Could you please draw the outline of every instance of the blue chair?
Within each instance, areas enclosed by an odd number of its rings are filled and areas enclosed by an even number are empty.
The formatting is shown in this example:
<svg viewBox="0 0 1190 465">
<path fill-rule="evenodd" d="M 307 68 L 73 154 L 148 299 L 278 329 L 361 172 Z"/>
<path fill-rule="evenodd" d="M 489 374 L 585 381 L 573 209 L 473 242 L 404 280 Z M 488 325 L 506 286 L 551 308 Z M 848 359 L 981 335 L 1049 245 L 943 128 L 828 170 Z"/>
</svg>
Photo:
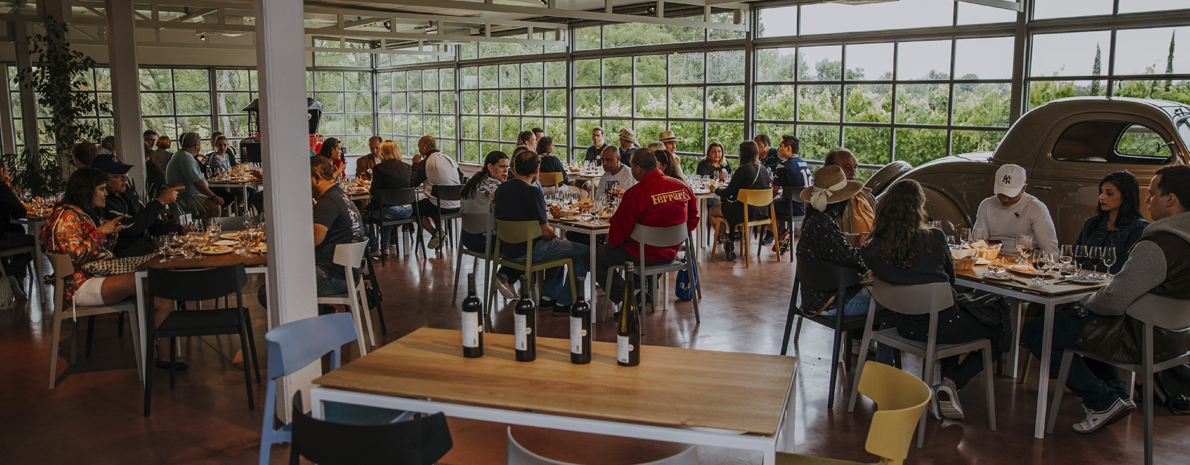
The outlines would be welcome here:
<svg viewBox="0 0 1190 465">
<path fill-rule="evenodd" d="M 331 353 L 330 370 L 336 370 L 340 364 L 341 347 L 356 340 L 356 329 L 351 313 L 336 313 L 301 320 L 278 326 L 264 335 L 268 345 L 268 376 L 259 465 L 268 465 L 272 444 L 290 442 L 292 423 L 277 430 L 272 429 L 276 405 L 276 380 L 319 361 L 327 353 Z M 360 425 L 381 425 L 405 420 L 412 417 L 412 413 L 400 411 L 329 402 L 323 405 L 327 421 L 338 423 Z"/>
</svg>

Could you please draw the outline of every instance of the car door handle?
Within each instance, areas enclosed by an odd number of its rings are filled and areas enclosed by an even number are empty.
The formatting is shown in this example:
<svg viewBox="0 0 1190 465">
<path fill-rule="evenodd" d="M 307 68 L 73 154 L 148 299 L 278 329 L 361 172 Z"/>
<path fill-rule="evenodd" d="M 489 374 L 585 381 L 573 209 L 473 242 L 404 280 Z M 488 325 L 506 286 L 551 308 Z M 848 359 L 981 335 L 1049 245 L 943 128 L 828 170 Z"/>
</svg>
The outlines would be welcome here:
<svg viewBox="0 0 1190 465">
<path fill-rule="evenodd" d="M 1051 190 L 1054 189 L 1050 186 L 1034 185 L 1033 187 L 1040 190 Z"/>
</svg>

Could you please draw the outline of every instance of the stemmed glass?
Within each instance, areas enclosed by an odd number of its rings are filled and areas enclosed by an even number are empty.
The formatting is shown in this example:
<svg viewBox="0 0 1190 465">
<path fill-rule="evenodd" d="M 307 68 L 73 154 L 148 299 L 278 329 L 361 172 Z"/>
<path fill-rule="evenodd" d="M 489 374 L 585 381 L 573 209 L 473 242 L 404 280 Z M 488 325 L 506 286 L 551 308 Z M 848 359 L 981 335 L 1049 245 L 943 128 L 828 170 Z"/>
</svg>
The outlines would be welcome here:
<svg viewBox="0 0 1190 465">
<path fill-rule="evenodd" d="M 1082 271 L 1083 269 L 1083 265 L 1087 262 L 1089 255 L 1088 246 L 1084 245 L 1076 245 L 1075 250 L 1074 259 L 1078 265 L 1077 276 L 1081 278 L 1083 275 Z"/>
<path fill-rule="evenodd" d="M 1113 277 L 1113 274 L 1111 272 L 1111 267 L 1116 263 L 1117 259 L 1116 249 L 1113 247 L 1104 247 L 1102 255 L 1102 262 L 1107 268 L 1107 272 L 1104 279 Z"/>
<path fill-rule="evenodd" d="M 1098 267 L 1102 261 L 1103 247 L 1093 246 L 1095 247 L 1089 247 L 1088 260 L 1091 264 L 1093 268 L 1092 277 L 1099 278 L 1104 277 L 1098 273 Z"/>
<path fill-rule="evenodd" d="M 1034 277 L 1033 281 L 1040 285 L 1046 285 L 1050 284 L 1045 280 L 1045 273 L 1054 266 L 1054 261 L 1051 254 L 1045 252 L 1039 249 L 1034 249 L 1031 254 L 1032 256 L 1032 266 L 1038 271 L 1038 275 Z"/>
<path fill-rule="evenodd" d="M 154 238 L 158 250 L 161 255 L 161 259 L 158 261 L 163 263 L 167 261 L 167 257 L 171 241 L 169 235 L 161 235 Z"/>
<path fill-rule="evenodd" d="M 1062 266 L 1062 273 L 1064 278 L 1067 278 L 1072 275 L 1069 271 L 1074 260 L 1074 246 L 1070 245 L 1063 245 L 1060 252 L 1059 259 Z"/>
<path fill-rule="evenodd" d="M 995 275 L 1001 275 L 1005 272 L 1006 266 L 1004 257 L 997 257 L 992 259 L 988 266 L 988 271 Z"/>
<path fill-rule="evenodd" d="M 1015 247 L 1020 257 L 1017 262 L 1028 264 L 1029 258 L 1034 247 L 1034 241 L 1032 237 L 1024 234 L 1021 234 L 1016 237 Z"/>
</svg>

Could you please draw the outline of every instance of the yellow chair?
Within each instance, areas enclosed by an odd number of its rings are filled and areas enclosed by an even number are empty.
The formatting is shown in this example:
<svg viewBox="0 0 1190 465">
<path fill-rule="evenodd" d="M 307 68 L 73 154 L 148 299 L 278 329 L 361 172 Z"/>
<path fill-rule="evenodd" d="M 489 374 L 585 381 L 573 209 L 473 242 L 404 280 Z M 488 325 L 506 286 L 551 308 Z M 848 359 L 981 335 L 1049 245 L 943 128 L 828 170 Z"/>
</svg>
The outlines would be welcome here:
<svg viewBox="0 0 1190 465">
<path fill-rule="evenodd" d="M 742 247 L 741 254 L 744 258 L 745 266 L 749 267 L 749 257 L 748 253 L 750 238 L 749 229 L 753 226 L 769 226 L 774 238 L 778 237 L 777 223 L 773 201 L 773 193 L 771 189 L 740 189 L 737 195 L 737 200 L 744 204 L 744 222 L 736 226 L 742 228 Z M 768 207 L 769 211 L 769 219 L 749 220 L 749 206 Z M 719 217 L 713 217 L 714 230 L 714 238 L 720 237 L 721 226 L 730 227 L 726 219 Z M 718 247 L 717 239 L 711 253 L 711 261 L 714 261 L 715 251 Z M 759 258 L 762 246 L 758 244 L 757 255 Z M 778 248 L 778 262 L 782 256 Z"/>
<path fill-rule="evenodd" d="M 576 299 L 576 292 L 573 262 L 570 258 L 562 258 L 538 262 L 533 261 L 533 241 L 539 238 L 542 234 L 540 223 L 534 220 L 522 221 L 508 221 L 496 220 L 498 241 L 496 241 L 492 266 L 494 270 L 501 265 L 520 270 L 530 277 L 530 286 L 532 286 L 534 274 L 550 268 L 566 265 L 570 284 L 570 289 L 572 300 Z M 501 242 L 507 242 L 511 244 L 522 243 L 526 245 L 525 261 L 521 263 L 501 255 Z M 493 272 L 489 281 L 488 302 L 493 301 L 498 284 L 496 284 L 497 274 Z M 544 285 L 544 277 L 538 280 L 537 294 L 534 302 L 540 301 L 541 291 Z"/>
<path fill-rule="evenodd" d="M 563 173 L 559 172 L 540 172 L 538 176 L 539 181 L 542 187 L 555 187 L 562 183 L 563 177 Z"/>
<path fill-rule="evenodd" d="M 879 465 L 898 465 L 903 463 L 908 453 L 918 421 L 932 394 L 931 388 L 918 378 L 902 370 L 879 363 L 870 361 L 865 364 L 858 390 L 877 404 L 878 409 L 873 415 L 865 448 L 869 453 L 880 457 Z M 778 453 L 776 465 L 854 464 L 862 462 L 856 462 L 785 453 Z"/>
</svg>

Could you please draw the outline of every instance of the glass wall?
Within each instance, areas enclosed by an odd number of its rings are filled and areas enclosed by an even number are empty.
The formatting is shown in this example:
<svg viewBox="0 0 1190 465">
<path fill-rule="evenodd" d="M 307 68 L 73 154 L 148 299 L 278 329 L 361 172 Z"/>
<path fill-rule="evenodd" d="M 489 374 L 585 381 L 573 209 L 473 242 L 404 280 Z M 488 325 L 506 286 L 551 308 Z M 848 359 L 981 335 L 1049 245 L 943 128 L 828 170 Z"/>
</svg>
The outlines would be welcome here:
<svg viewBox="0 0 1190 465">
<path fill-rule="evenodd" d="M 566 89 L 568 75 L 565 61 L 536 62 L 460 67 L 460 132 L 462 143 L 462 160 L 477 163 L 490 151 L 499 150 L 511 155 L 520 131 L 541 128 L 554 141 L 555 153 L 561 157 L 566 157 L 570 148 Z"/>
<path fill-rule="evenodd" d="M 409 157 L 416 152 L 418 139 L 425 135 L 434 136 L 440 149 L 453 155 L 455 151 L 457 135 L 456 111 L 455 72 L 452 68 L 383 72 L 377 73 L 378 124 L 379 134 L 395 141 L 403 156 Z"/>
</svg>

